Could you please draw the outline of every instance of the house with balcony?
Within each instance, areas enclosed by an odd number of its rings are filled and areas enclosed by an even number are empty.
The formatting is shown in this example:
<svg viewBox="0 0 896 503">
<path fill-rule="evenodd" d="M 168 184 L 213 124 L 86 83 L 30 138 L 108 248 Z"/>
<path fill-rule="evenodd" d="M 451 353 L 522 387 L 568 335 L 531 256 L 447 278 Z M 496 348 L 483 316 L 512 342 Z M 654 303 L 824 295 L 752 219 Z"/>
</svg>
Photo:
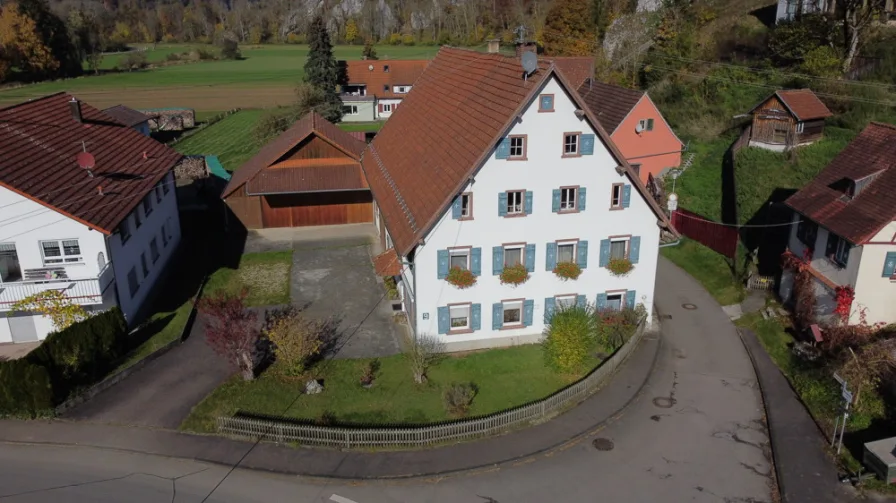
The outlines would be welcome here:
<svg viewBox="0 0 896 503">
<path fill-rule="evenodd" d="M 670 228 L 668 220 L 580 96 L 550 60 L 540 60 L 531 72 L 523 69 L 520 58 L 443 47 L 415 84 L 412 92 L 362 155 L 362 165 L 375 201 L 374 216 L 386 251 L 373 261 L 381 274 L 396 276 L 413 333 L 438 337 L 452 351 L 538 342 L 555 309 L 572 304 L 591 304 L 604 311 L 642 304 L 652 310 L 658 253 L 662 230 Z M 608 266 L 624 261 L 633 266 L 627 274 L 615 275 Z M 522 282 L 510 282 L 505 271 L 525 274 Z M 580 270 L 575 279 L 561 277 L 561 270 Z M 474 280 L 470 286 L 451 281 L 456 276 Z"/>
<path fill-rule="evenodd" d="M 343 122 L 358 122 L 382 120 L 388 119 L 400 105 L 428 64 L 430 60 L 355 60 L 339 62 L 342 83 L 340 93 L 343 104 Z"/>
<path fill-rule="evenodd" d="M 892 199 L 896 186 L 896 126 L 882 123 L 871 123 L 812 181 L 784 202 L 794 211 L 788 249 L 798 257 L 805 259 L 813 278 L 817 315 L 822 318 L 831 317 L 836 307 L 836 292 L 839 287 L 852 287 L 854 293 L 849 323 L 858 323 L 863 312 L 868 323 L 896 323 L 896 206 Z M 785 301 L 790 301 L 794 293 L 793 271 L 784 270 L 779 293 Z"/>
<path fill-rule="evenodd" d="M 49 318 L 33 312 L 14 312 L 12 305 L 44 290 L 56 290 L 89 312 L 119 306 L 128 320 L 133 323 L 180 242 L 180 227 L 173 169 L 182 155 L 65 92 L 56 94 L 0 109 L 0 342 L 28 342 L 44 339 L 54 328 Z"/>
</svg>

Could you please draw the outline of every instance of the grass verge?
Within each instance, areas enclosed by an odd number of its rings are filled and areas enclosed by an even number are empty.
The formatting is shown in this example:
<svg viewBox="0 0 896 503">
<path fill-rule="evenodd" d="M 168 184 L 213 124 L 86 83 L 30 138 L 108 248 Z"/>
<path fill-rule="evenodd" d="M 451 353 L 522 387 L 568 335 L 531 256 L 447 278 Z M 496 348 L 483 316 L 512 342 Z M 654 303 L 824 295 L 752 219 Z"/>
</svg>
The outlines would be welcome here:
<svg viewBox="0 0 896 503">
<path fill-rule="evenodd" d="M 259 306 L 285 304 L 289 303 L 290 298 L 289 287 L 289 281 L 292 262 L 292 250 L 244 254 L 241 258 L 237 269 L 223 268 L 217 270 L 210 276 L 206 286 L 204 295 L 208 295 L 223 291 L 231 293 L 237 293 L 243 288 L 248 289 L 248 296 L 245 303 L 249 306 Z"/>
<path fill-rule="evenodd" d="M 726 258 L 701 244 L 695 241 L 683 238 L 680 244 L 676 246 L 661 248 L 661 255 L 672 261 L 701 283 L 722 306 L 740 303 L 744 299 L 745 293 L 743 286 L 735 277 Z"/>
<path fill-rule="evenodd" d="M 337 359 L 324 361 L 311 371 L 324 380 L 325 392 L 315 395 L 302 395 L 306 379 L 283 376 L 276 363 L 254 382 L 244 382 L 237 376 L 226 382 L 197 405 L 181 426 L 183 430 L 211 433 L 215 432 L 215 418 L 241 411 L 315 421 L 326 415 L 339 423 L 390 424 L 398 423 L 409 424 L 434 422 L 451 419 L 443 406 L 442 395 L 445 387 L 453 383 L 472 383 L 479 388 L 470 410 L 471 416 L 488 414 L 543 398 L 580 377 L 555 373 L 545 365 L 542 348 L 538 344 L 496 349 L 461 355 L 448 355 L 428 372 L 429 380 L 424 386 L 414 384 L 410 367 L 402 354 L 379 359 L 381 365 L 372 389 L 360 387 L 361 372 L 369 359 Z"/>
</svg>

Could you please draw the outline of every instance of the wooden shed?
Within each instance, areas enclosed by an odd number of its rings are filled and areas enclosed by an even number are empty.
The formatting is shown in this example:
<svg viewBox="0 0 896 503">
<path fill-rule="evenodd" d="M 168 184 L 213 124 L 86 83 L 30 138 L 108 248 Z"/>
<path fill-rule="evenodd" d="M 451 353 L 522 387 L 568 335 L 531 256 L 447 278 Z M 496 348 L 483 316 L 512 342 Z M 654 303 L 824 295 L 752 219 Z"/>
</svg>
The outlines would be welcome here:
<svg viewBox="0 0 896 503">
<path fill-rule="evenodd" d="M 291 128 L 263 147 L 257 154 L 235 171 L 222 196 L 234 213 L 248 229 L 346 224 L 373 222 L 372 196 L 360 165 L 360 157 L 367 144 L 338 128 L 313 111 L 295 123 Z"/>
<path fill-rule="evenodd" d="M 752 120 L 749 145 L 771 150 L 782 151 L 812 143 L 823 137 L 825 119 L 833 115 L 812 91 L 807 89 L 777 91 L 751 110 Z"/>
</svg>

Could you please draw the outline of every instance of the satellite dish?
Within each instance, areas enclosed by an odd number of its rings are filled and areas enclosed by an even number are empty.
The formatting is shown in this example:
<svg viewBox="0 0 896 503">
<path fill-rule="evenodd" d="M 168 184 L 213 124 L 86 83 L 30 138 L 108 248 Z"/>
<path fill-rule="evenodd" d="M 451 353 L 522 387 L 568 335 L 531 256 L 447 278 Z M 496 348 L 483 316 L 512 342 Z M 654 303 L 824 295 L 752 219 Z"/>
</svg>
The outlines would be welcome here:
<svg viewBox="0 0 896 503">
<path fill-rule="evenodd" d="M 77 155 L 77 162 L 80 167 L 87 170 L 92 169 L 95 165 L 95 160 L 94 156 L 90 153 L 86 152 L 82 152 Z"/>
<path fill-rule="evenodd" d="M 369 65 L 368 68 L 369 71 L 373 71 L 374 70 L 374 66 L 373 65 Z"/>
<path fill-rule="evenodd" d="M 643 125 L 640 123 L 638 123 L 635 128 L 636 133 L 641 133 L 644 129 Z"/>
<path fill-rule="evenodd" d="M 522 54 L 521 59 L 521 63 L 524 70 L 527 76 L 533 73 L 537 68 L 538 63 L 537 56 L 534 52 L 528 51 Z"/>
</svg>

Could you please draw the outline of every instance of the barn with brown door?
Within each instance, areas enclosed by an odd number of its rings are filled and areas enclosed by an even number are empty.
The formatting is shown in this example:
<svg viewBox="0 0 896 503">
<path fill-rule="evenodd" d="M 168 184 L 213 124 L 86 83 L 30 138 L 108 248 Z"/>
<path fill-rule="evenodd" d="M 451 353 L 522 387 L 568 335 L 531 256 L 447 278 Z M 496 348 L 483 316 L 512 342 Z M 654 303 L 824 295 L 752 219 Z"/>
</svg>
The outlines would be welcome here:
<svg viewBox="0 0 896 503">
<path fill-rule="evenodd" d="M 326 120 L 313 111 L 298 121 L 288 130 L 266 145 L 235 172 L 223 194 L 223 198 L 234 213 L 248 229 L 365 223 L 373 221 L 373 206 L 371 193 L 360 165 L 360 158 L 366 144 Z"/>
</svg>

